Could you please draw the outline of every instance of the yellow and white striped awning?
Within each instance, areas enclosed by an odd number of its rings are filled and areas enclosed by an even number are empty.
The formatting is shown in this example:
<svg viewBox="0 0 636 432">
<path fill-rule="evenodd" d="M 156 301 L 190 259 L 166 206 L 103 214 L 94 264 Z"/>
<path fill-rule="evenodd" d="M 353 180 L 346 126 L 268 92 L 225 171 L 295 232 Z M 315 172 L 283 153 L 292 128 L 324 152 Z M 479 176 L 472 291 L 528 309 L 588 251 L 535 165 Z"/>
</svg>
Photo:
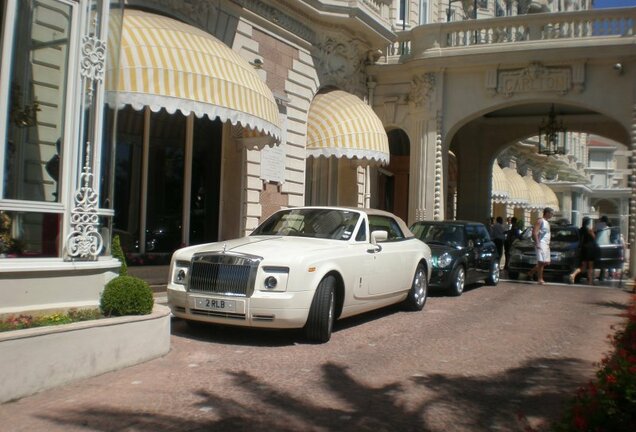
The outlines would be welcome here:
<svg viewBox="0 0 636 432">
<path fill-rule="evenodd" d="M 529 199 L 526 183 L 514 168 L 506 167 L 502 170 L 506 176 L 508 183 L 509 193 L 508 204 L 514 207 L 525 207 L 528 205 Z"/>
<path fill-rule="evenodd" d="M 220 41 L 204 31 L 170 18 L 137 10 L 125 9 L 121 33 L 121 48 L 117 70 L 107 71 L 106 87 L 109 103 L 119 106 L 131 105 L 136 111 L 148 106 L 154 113 L 162 108 L 173 114 L 177 109 L 185 115 L 192 113 L 199 117 L 206 115 L 212 119 L 218 118 L 271 136 L 278 140 L 281 134 L 278 108 L 273 94 L 249 63 Z M 112 62 L 107 67 L 116 67 Z"/>
<path fill-rule="evenodd" d="M 531 175 L 527 175 L 522 178 L 526 182 L 528 194 L 528 207 L 535 210 L 541 210 L 546 207 L 544 192 L 539 183 L 535 181 Z"/>
<path fill-rule="evenodd" d="M 356 96 L 341 90 L 336 90 L 326 93 L 317 94 L 311 104 L 308 115 L 307 134 L 307 157 L 343 157 L 364 160 L 370 163 L 388 164 L 390 156 L 388 138 L 381 121 L 369 105 Z"/>
<path fill-rule="evenodd" d="M 544 183 L 540 183 L 540 187 L 542 188 L 545 199 L 546 206 L 550 207 L 556 212 L 560 211 L 559 201 L 556 194 L 549 186 Z"/>
<path fill-rule="evenodd" d="M 508 185 L 508 181 L 501 167 L 500 167 L 496 161 L 493 165 L 492 176 L 492 183 L 491 198 L 494 202 L 498 203 L 502 203 L 507 201 L 510 195 Z"/>
</svg>

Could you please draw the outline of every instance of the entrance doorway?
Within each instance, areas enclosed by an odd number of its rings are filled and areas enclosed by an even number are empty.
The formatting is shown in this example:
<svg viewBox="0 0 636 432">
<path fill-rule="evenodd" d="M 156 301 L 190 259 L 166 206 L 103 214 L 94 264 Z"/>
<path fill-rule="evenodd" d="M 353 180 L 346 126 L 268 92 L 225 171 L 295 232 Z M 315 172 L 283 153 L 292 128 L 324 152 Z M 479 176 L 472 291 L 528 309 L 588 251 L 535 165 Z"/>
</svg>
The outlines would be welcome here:
<svg viewBox="0 0 636 432">
<path fill-rule="evenodd" d="M 400 129 L 393 129 L 387 133 L 389 142 L 390 154 L 390 162 L 387 168 L 378 168 L 378 191 L 379 195 L 378 208 L 394 213 L 407 222 L 408 214 L 409 203 L 408 199 L 409 181 L 410 151 L 410 142 L 406 133 Z"/>
</svg>

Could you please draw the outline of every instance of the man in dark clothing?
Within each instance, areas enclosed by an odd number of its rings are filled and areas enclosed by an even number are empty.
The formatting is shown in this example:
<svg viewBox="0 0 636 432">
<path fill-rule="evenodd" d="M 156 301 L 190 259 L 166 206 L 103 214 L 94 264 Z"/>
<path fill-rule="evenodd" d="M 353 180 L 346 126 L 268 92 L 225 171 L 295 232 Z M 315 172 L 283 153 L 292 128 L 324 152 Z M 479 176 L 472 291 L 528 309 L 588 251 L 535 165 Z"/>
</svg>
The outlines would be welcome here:
<svg viewBox="0 0 636 432">
<path fill-rule="evenodd" d="M 507 270 L 509 266 L 510 252 L 513 242 L 521 237 L 521 230 L 518 224 L 517 217 L 512 217 L 510 221 L 510 226 L 506 234 L 504 244 L 505 262 L 504 269 Z"/>
<path fill-rule="evenodd" d="M 503 219 L 500 215 L 496 220 L 492 227 L 492 239 L 496 246 L 498 255 L 500 258 L 503 256 L 503 252 L 505 237 L 506 228 L 503 224 Z"/>
</svg>

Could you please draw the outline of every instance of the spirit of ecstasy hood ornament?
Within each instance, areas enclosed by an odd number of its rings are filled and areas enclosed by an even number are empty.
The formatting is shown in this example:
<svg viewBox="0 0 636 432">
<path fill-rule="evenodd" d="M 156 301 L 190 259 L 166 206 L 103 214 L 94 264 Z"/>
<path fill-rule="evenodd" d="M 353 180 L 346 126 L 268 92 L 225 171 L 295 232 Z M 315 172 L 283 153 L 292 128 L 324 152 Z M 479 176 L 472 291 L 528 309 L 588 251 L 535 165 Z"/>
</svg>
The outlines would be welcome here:
<svg viewBox="0 0 636 432">
<path fill-rule="evenodd" d="M 227 243 L 225 243 L 223 244 L 223 248 L 222 252 L 225 253 L 226 253 L 227 247 Z"/>
</svg>

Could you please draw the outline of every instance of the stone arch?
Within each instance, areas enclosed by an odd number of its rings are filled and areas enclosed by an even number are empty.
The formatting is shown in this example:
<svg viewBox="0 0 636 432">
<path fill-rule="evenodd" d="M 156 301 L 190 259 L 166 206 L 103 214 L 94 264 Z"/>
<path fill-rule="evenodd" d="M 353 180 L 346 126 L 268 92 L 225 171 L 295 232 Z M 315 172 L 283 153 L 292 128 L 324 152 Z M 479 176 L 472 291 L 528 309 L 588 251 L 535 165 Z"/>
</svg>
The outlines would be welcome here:
<svg viewBox="0 0 636 432">
<path fill-rule="evenodd" d="M 609 111 L 597 103 L 565 98 L 559 99 L 554 97 L 518 98 L 489 105 L 485 102 L 471 113 L 466 113 L 462 119 L 457 118 L 457 112 L 445 116 L 447 133 L 443 145 L 446 150 L 456 155 L 458 167 L 457 200 L 457 218 L 481 220 L 488 216 L 490 209 L 489 203 L 491 179 L 491 167 L 495 157 L 501 150 L 518 141 L 538 135 L 538 129 L 541 122 L 547 115 L 550 105 L 555 104 L 558 117 L 562 117 L 566 128 L 570 131 L 580 131 L 604 136 L 626 145 L 629 143 L 629 130 L 625 125 L 624 120 L 610 116 Z"/>
</svg>

